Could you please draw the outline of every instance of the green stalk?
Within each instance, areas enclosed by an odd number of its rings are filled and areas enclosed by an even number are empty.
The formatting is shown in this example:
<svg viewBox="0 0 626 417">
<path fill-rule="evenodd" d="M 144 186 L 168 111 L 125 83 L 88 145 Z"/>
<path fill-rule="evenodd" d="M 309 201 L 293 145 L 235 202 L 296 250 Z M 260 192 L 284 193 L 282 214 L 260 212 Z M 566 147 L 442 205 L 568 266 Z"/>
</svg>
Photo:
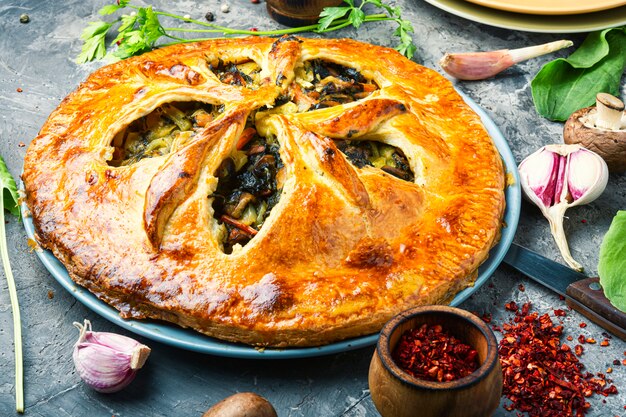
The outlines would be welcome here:
<svg viewBox="0 0 626 417">
<path fill-rule="evenodd" d="M 6 236 L 4 217 L 4 198 L 0 198 L 0 255 L 7 280 L 12 310 L 13 319 L 14 335 L 15 367 L 15 382 L 16 404 L 16 410 L 19 414 L 24 412 L 23 377 L 23 359 L 22 346 L 21 323 L 19 307 L 15 282 L 11 268 L 8 254 Z"/>
</svg>

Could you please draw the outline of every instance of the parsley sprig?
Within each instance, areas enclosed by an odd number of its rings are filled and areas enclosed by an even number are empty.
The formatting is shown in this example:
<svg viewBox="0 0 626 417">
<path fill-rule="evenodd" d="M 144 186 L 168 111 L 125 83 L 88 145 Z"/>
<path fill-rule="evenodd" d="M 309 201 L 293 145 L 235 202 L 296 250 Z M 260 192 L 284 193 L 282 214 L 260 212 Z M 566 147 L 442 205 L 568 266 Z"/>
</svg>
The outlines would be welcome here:
<svg viewBox="0 0 626 417">
<path fill-rule="evenodd" d="M 196 33 L 226 36 L 246 35 L 259 36 L 276 36 L 306 32 L 325 33 L 351 26 L 357 29 L 363 24 L 369 22 L 391 21 L 399 25 L 393 34 L 399 38 L 399 42 L 395 49 L 409 58 L 413 57 L 416 48 L 411 35 L 414 31 L 410 22 L 402 18 L 400 8 L 388 5 L 379 0 L 362 0 L 357 6 L 354 0 L 344 0 L 345 6 L 323 8 L 318 24 L 285 29 L 263 31 L 235 29 L 193 19 L 163 11 L 155 10 L 152 6 L 142 7 L 132 5 L 129 0 L 119 0 L 114 4 L 106 5 L 98 11 L 101 16 L 112 15 L 123 9 L 131 9 L 130 14 L 123 14 L 109 22 L 104 21 L 90 22 L 81 35 L 83 42 L 82 51 L 75 60 L 79 63 L 106 58 L 123 59 L 146 52 L 160 46 L 206 40 L 212 38 L 184 38 L 177 35 L 181 33 Z M 168 18 L 194 24 L 202 28 L 164 27 L 159 18 Z M 362 9 L 369 4 L 379 8 L 383 13 L 368 14 Z M 116 28 L 118 34 L 109 45 L 109 51 L 107 51 L 106 36 Z M 169 39 L 169 42 L 156 43 L 162 38 Z"/>
</svg>

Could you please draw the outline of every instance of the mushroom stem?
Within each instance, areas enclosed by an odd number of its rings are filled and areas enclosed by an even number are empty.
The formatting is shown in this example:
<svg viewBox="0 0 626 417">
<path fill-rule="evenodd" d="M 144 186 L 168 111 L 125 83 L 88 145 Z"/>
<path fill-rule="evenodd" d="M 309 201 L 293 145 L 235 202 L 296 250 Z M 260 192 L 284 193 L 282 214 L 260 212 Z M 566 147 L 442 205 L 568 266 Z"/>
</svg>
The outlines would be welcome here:
<svg viewBox="0 0 626 417">
<path fill-rule="evenodd" d="M 596 106 L 597 110 L 595 123 L 595 127 L 612 130 L 620 130 L 622 123 L 622 118 L 625 106 L 623 102 L 618 98 L 606 93 L 598 93 L 596 97 Z"/>
</svg>

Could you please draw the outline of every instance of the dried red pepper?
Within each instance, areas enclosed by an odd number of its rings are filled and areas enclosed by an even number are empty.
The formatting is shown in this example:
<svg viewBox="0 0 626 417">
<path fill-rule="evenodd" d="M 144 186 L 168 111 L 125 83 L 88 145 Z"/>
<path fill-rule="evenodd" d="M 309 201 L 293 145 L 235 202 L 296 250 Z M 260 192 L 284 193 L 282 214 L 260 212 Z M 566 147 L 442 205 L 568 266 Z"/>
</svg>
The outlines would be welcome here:
<svg viewBox="0 0 626 417">
<path fill-rule="evenodd" d="M 503 372 L 503 394 L 512 402 L 504 407 L 510 411 L 514 409 L 525 412 L 530 416 L 552 417 L 583 416 L 590 405 L 585 399 L 596 393 L 605 396 L 617 394 L 617 389 L 605 375 L 600 373 L 596 375 L 581 372 L 584 366 L 575 354 L 581 356 L 583 351 L 582 346 L 576 345 L 573 353 L 571 347 L 561 342 L 563 326 L 554 325 L 548 314 L 540 315 L 536 312 L 530 312 L 531 304 L 526 302 L 516 313 L 512 321 L 503 325 L 503 336 L 498 348 Z M 505 308 L 514 311 L 508 302 Z"/>
<path fill-rule="evenodd" d="M 477 351 L 473 348 L 443 330 L 442 326 L 423 324 L 420 328 L 406 330 L 402 335 L 392 354 L 394 361 L 407 373 L 419 379 L 441 382 L 446 382 L 458 379 L 469 375 L 479 367 Z"/>
</svg>

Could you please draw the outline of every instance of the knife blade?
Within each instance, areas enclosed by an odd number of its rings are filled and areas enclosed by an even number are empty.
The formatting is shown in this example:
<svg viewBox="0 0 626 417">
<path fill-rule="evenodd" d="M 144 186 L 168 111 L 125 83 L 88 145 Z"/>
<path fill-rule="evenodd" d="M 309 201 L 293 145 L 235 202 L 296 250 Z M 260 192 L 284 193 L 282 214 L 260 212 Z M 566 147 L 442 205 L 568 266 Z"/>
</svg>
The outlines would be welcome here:
<svg viewBox="0 0 626 417">
<path fill-rule="evenodd" d="M 534 252 L 522 246 L 513 243 L 505 256 L 503 261 L 528 277 L 559 294 L 564 296 L 568 305 L 589 319 L 622 339 L 626 341 L 626 314 L 613 306 L 605 296 L 597 278 L 592 278 Z"/>
</svg>

